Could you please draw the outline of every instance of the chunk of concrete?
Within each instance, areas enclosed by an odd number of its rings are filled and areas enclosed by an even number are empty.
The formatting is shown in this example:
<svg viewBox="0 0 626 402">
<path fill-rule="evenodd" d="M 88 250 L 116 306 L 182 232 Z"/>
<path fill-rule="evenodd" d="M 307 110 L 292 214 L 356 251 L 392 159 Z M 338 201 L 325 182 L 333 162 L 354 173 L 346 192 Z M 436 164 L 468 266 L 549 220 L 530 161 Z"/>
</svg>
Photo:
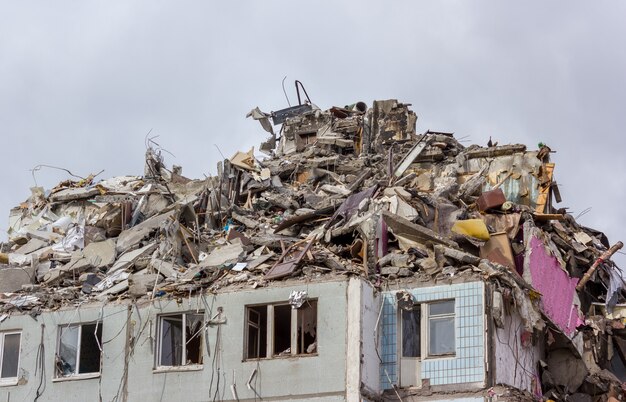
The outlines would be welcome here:
<svg viewBox="0 0 626 402">
<path fill-rule="evenodd" d="M 0 293 L 12 293 L 22 289 L 22 285 L 32 284 L 34 282 L 35 268 L 31 267 L 15 268 L 0 268 Z"/>
<path fill-rule="evenodd" d="M 153 217 L 146 220 L 131 228 L 121 232 L 117 240 L 116 249 L 119 254 L 130 249 L 152 233 L 155 230 L 163 223 L 176 215 L 176 210 L 172 210 Z"/>
<path fill-rule="evenodd" d="M 442 244 L 454 248 L 458 248 L 458 245 L 454 242 L 446 238 L 423 226 L 414 223 L 400 216 L 387 211 L 383 211 L 383 218 L 388 226 L 395 235 L 404 237 L 412 241 L 423 244 L 433 243 L 436 244 Z"/>
<path fill-rule="evenodd" d="M 139 249 L 127 252 L 119 257 L 113 266 L 109 269 L 108 273 L 110 274 L 119 270 L 124 270 L 132 266 L 138 259 L 150 256 L 157 247 L 157 243 L 151 243 Z"/>
<path fill-rule="evenodd" d="M 236 241 L 231 244 L 224 245 L 217 248 L 212 251 L 204 260 L 200 262 L 199 267 L 216 267 L 229 262 L 237 262 L 241 257 L 245 255 L 245 251 L 240 241 Z"/>
<path fill-rule="evenodd" d="M 71 188 L 65 189 L 55 193 L 50 196 L 50 200 L 54 202 L 64 202 L 73 200 L 89 198 L 100 194 L 100 191 L 95 187 L 89 188 L 82 187 L 78 188 Z"/>
<path fill-rule="evenodd" d="M 401 269 L 400 267 L 397 275 L 399 276 L 397 277 L 408 277 L 413 275 L 413 273 L 409 268 L 403 267 Z"/>
<path fill-rule="evenodd" d="M 85 245 L 89 245 L 91 243 L 100 242 L 106 240 L 106 231 L 105 229 L 93 226 L 85 226 L 84 235 L 84 239 Z"/>
<path fill-rule="evenodd" d="M 33 238 L 34 239 L 30 239 L 27 243 L 20 247 L 15 251 L 16 253 L 26 255 L 38 250 L 48 245 L 48 243 L 42 240 Z"/>
<path fill-rule="evenodd" d="M 577 358 L 569 349 L 562 348 L 549 353 L 547 363 L 555 383 L 563 386 L 571 392 L 577 390 L 582 384 L 589 373 L 582 359 Z"/>
<path fill-rule="evenodd" d="M 103 300 L 107 299 L 109 296 L 118 294 L 128 289 L 129 287 L 129 283 L 128 279 L 126 279 L 114 285 L 110 288 L 100 293 L 97 297 L 98 299 Z"/>
<path fill-rule="evenodd" d="M 83 251 L 83 256 L 90 261 L 93 266 L 99 269 L 110 267 L 115 263 L 116 255 L 116 245 L 115 240 L 109 238 L 109 240 L 88 244 Z"/>
<path fill-rule="evenodd" d="M 180 274 L 180 272 L 173 263 L 156 258 L 153 257 L 150 262 L 150 266 L 155 273 L 159 273 L 163 275 L 168 278 L 177 278 Z"/>
<path fill-rule="evenodd" d="M 155 284 L 160 283 L 162 279 L 161 275 L 154 273 L 155 274 L 140 273 L 130 274 L 129 279 L 129 294 L 133 297 L 140 297 L 145 295 L 154 288 Z"/>
<path fill-rule="evenodd" d="M 386 266 L 381 268 L 381 274 L 385 276 L 392 275 L 397 275 L 400 269 L 399 267 L 391 266 Z"/>
</svg>

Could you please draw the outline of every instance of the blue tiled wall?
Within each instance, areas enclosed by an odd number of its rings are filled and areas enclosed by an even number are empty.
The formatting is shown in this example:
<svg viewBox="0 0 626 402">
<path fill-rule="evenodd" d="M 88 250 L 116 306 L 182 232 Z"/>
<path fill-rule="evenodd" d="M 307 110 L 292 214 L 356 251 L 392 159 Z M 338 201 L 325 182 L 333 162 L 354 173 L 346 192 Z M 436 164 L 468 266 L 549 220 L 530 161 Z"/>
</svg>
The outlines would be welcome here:
<svg viewBox="0 0 626 402">
<path fill-rule="evenodd" d="M 484 352 L 484 284 L 479 282 L 457 284 L 407 290 L 414 296 L 417 303 L 429 302 L 444 299 L 455 299 L 455 338 L 456 352 L 454 357 L 432 359 L 428 358 L 422 361 L 421 374 L 421 379 L 430 379 L 430 385 L 440 385 L 479 382 L 484 381 L 485 375 Z M 383 292 L 383 311 L 380 330 L 381 336 L 380 352 L 382 361 L 380 371 L 380 380 L 383 389 L 390 389 L 392 384 L 398 384 L 398 371 L 397 334 L 398 328 L 395 292 Z"/>
</svg>

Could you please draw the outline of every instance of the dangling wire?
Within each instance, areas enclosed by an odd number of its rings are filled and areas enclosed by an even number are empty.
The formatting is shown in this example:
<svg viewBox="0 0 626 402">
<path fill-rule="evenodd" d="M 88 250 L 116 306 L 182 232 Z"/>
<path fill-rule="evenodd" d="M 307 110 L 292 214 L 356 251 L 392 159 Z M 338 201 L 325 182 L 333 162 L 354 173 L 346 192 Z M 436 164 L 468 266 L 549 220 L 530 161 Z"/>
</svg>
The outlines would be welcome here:
<svg viewBox="0 0 626 402">
<path fill-rule="evenodd" d="M 287 77 L 288 76 L 285 76 L 282 81 L 282 86 L 283 92 L 286 98 L 287 102 L 289 106 L 290 108 L 291 106 L 290 101 L 286 92 L 284 83 Z"/>
<path fill-rule="evenodd" d="M 35 377 L 39 372 L 40 376 L 39 384 L 36 391 L 36 395 L 33 402 L 37 402 L 45 390 L 45 353 L 44 336 L 45 324 L 41 324 L 41 336 L 40 343 L 38 347 L 36 359 Z"/>
</svg>

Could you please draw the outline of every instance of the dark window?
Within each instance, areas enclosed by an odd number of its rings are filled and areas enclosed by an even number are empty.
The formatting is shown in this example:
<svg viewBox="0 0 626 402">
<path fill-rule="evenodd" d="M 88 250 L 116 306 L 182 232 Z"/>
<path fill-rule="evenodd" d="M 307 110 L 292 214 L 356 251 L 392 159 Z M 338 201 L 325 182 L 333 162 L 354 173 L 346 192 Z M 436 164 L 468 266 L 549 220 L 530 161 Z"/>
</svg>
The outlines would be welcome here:
<svg viewBox="0 0 626 402">
<path fill-rule="evenodd" d="M 204 327 L 203 323 L 204 321 L 203 314 L 184 313 L 184 314 L 169 315 L 160 317 L 159 353 L 158 366 L 173 366 L 196 365 L 202 364 L 203 352 L 202 342 Z"/>
<path fill-rule="evenodd" d="M 250 306 L 246 307 L 245 346 L 245 359 L 265 358 L 272 356 L 281 356 L 311 354 L 316 353 L 317 349 L 317 300 L 307 300 L 301 307 L 294 309 L 291 305 L 285 304 Z"/>
<path fill-rule="evenodd" d="M 421 338 L 420 334 L 421 328 L 421 305 L 415 305 L 412 311 L 401 310 L 402 340 L 402 357 L 421 357 Z"/>
<path fill-rule="evenodd" d="M 290 305 L 278 305 L 274 307 L 274 334 L 273 332 L 274 340 L 274 355 L 287 355 L 291 354 L 291 311 L 292 309 Z"/>
<path fill-rule="evenodd" d="M 16 379 L 18 374 L 19 357 L 20 351 L 20 344 L 21 334 L 13 332 L 14 333 L 0 333 L 0 380 Z"/>
</svg>

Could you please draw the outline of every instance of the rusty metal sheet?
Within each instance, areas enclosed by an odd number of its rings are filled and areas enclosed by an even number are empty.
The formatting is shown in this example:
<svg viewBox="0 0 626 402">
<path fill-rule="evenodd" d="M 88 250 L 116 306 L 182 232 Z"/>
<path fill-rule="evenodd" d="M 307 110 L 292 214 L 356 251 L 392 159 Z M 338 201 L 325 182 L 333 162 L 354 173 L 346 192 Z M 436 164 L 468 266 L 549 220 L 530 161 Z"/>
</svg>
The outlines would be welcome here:
<svg viewBox="0 0 626 402">
<path fill-rule="evenodd" d="M 501 189 L 498 188 L 493 190 L 484 192 L 480 195 L 476 202 L 477 205 L 480 211 L 486 211 L 492 208 L 498 208 L 503 205 L 506 201 L 505 195 Z"/>
<path fill-rule="evenodd" d="M 282 124 L 287 119 L 308 112 L 312 110 L 312 106 L 307 104 L 303 104 L 305 105 L 301 105 L 290 107 L 276 111 L 271 113 L 272 121 L 274 125 Z"/>
</svg>

